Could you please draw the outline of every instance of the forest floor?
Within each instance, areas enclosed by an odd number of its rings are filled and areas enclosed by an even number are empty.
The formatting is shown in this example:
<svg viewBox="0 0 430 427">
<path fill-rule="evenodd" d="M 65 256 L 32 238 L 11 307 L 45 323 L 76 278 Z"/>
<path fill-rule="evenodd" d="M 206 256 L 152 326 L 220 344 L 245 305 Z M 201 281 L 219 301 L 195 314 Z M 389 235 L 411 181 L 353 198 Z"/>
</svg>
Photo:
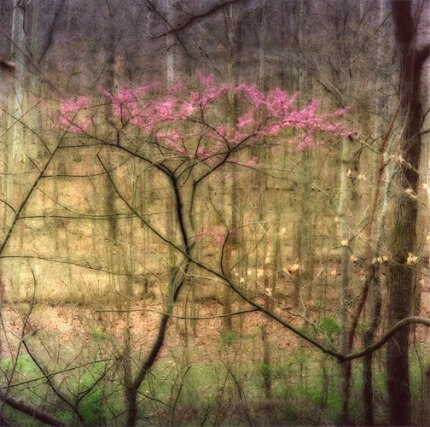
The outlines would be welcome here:
<svg viewBox="0 0 430 427">
<path fill-rule="evenodd" d="M 141 300 L 132 305 L 132 310 L 128 316 L 123 312 L 119 312 L 115 305 L 99 307 L 95 304 L 89 306 L 73 304 L 55 305 L 36 303 L 33 307 L 28 303 L 2 303 L 3 336 L 10 345 L 1 345 L 2 358 L 10 356 L 22 336 L 38 337 L 52 344 L 59 343 L 63 346 L 82 347 L 86 342 L 99 339 L 106 341 L 110 339 L 117 345 L 123 336 L 127 323 L 136 347 L 148 348 L 148 343 L 155 339 L 158 329 L 158 323 L 163 307 L 161 303 L 153 300 Z M 217 316 L 223 315 L 223 307 L 217 300 L 209 299 L 194 304 L 184 301 L 179 303 L 175 312 L 177 316 L 195 317 L 199 320 L 172 319 L 165 345 L 161 357 L 170 349 L 192 346 L 199 349 L 198 354 L 208 362 L 214 357 L 214 344 L 222 341 L 223 318 Z M 262 314 L 256 311 L 232 317 L 233 329 L 241 337 L 249 337 L 256 348 L 261 347 L 257 342 L 261 337 L 261 327 L 267 323 L 267 331 L 268 339 L 274 350 L 288 351 L 297 347 L 302 343 L 301 339 L 276 322 L 269 320 Z M 290 308 L 279 311 L 284 319 L 296 327 L 305 327 L 304 310 Z M 420 316 L 430 318 L 430 279 L 426 279 L 422 286 Z M 430 330 L 424 326 L 416 326 L 414 333 L 414 342 L 430 347 Z M 306 312 L 306 319 L 317 322 L 317 317 L 322 314 L 311 311 Z M 232 313 L 249 308 L 235 301 L 232 307 Z M 335 316 L 334 312 L 326 310 L 323 315 Z M 310 307 L 317 306 L 311 303 Z"/>
<path fill-rule="evenodd" d="M 215 401 L 224 373 L 234 372 L 233 388 L 244 392 L 245 400 L 232 397 L 224 390 L 226 400 L 224 410 L 214 409 L 216 415 L 228 411 L 232 425 L 245 425 L 238 404 L 248 405 L 247 411 L 255 417 L 255 425 L 284 425 L 290 419 L 309 425 L 331 425 L 337 416 L 341 401 L 329 390 L 338 390 L 338 367 L 337 363 L 315 351 L 287 329 L 256 311 L 233 316 L 233 334 L 224 332 L 223 306 L 216 300 L 208 299 L 192 304 L 185 299 L 179 302 L 174 313 L 178 316 L 196 317 L 198 321 L 173 317 L 162 350 L 154 367 L 155 389 L 145 389 L 144 393 L 155 394 L 148 404 L 156 405 L 144 409 L 154 415 L 154 425 L 169 425 L 159 420 L 170 419 L 168 404 L 173 395 L 175 382 L 187 374 L 188 385 L 193 384 L 197 393 L 189 407 L 185 406 L 180 410 L 191 411 L 183 420 L 192 420 L 199 408 L 204 408 L 209 394 Z M 133 364 L 138 367 L 156 338 L 162 303 L 151 298 L 133 301 L 130 313 L 118 311 L 118 306 L 94 302 L 86 305 L 70 304 L 53 305 L 44 303 L 4 303 L 1 312 L 3 327 L 0 338 L 1 347 L 0 366 L 7 371 L 16 363 L 17 371 L 7 379 L 15 393 L 42 395 L 45 391 L 32 390 L 44 377 L 25 352 L 24 343 L 49 374 L 54 376 L 58 384 L 80 390 L 101 366 L 113 366 L 123 357 L 126 341 L 126 331 L 130 331 Z M 304 317 L 304 311 L 284 307 L 279 313 L 286 321 L 309 334 L 314 332 L 307 319 L 318 325 L 322 316 L 333 320 L 336 316 L 337 299 L 324 304 L 323 311 L 317 301 L 308 301 L 309 310 Z M 413 331 L 413 340 L 423 355 L 430 354 L 430 329 L 418 325 Z M 274 398 L 269 400 L 264 398 L 262 369 L 268 362 L 272 366 Z M 430 281 L 426 278 L 422 285 L 420 316 L 430 317 Z M 352 409 L 358 420 L 362 412 L 359 405 L 361 394 L 356 390 L 350 400 L 358 408 Z M 378 416 L 384 424 L 384 397 L 378 400 Z M 250 308 L 234 300 L 231 312 L 236 312 Z M 116 391 L 110 404 L 114 407 L 116 401 L 121 401 L 121 392 Z M 379 369 L 383 369 L 383 349 L 376 358 Z M 289 403 L 292 413 L 285 413 L 285 397 Z M 122 372 L 115 378 L 116 384 L 121 384 Z M 12 387 L 23 384 L 23 391 Z M 158 408 L 156 402 L 167 401 Z M 327 389 L 321 386 L 324 382 L 330 385 Z M 193 366 L 193 375 L 186 373 Z M 91 417 L 97 411 L 89 409 Z M 362 343 L 357 338 L 357 349 Z M 333 341 L 337 341 L 337 335 L 332 335 Z M 192 382 L 196 374 L 199 381 Z M 259 303 L 265 304 L 261 296 Z M 380 328 L 386 331 L 386 324 Z"/>
</svg>

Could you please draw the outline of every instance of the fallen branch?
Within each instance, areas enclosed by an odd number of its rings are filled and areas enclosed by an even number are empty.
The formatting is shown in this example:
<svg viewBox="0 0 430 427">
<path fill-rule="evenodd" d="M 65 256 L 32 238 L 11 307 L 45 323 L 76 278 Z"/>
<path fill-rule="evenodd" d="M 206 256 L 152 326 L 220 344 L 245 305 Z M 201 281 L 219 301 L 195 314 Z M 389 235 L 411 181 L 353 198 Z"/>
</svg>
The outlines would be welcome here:
<svg viewBox="0 0 430 427">
<path fill-rule="evenodd" d="M 6 404 L 19 411 L 46 424 L 53 426 L 63 426 L 60 420 L 53 415 L 28 404 L 20 400 L 11 397 L 6 395 L 6 393 L 0 391 L 0 400 L 4 401 Z"/>
</svg>

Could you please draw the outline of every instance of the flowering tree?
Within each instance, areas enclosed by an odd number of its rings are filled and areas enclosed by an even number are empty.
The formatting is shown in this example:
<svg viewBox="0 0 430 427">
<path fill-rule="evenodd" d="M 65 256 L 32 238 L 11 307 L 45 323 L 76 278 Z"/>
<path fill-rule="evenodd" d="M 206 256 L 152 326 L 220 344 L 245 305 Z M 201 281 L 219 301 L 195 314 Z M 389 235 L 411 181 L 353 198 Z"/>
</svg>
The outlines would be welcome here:
<svg viewBox="0 0 430 427">
<path fill-rule="evenodd" d="M 193 219 L 194 198 L 198 187 L 214 172 L 225 173 L 222 169 L 227 163 L 243 168 L 258 168 L 257 160 L 246 153 L 249 148 L 256 146 L 270 148 L 287 144 L 299 151 L 314 148 L 323 144 L 327 138 L 341 138 L 350 134 L 339 120 L 348 109 L 342 109 L 326 114 L 318 113 L 318 103 L 314 101 L 302 107 L 298 108 L 298 94 L 290 95 L 285 91 L 276 88 L 264 93 L 254 85 L 240 84 L 217 84 L 213 76 L 200 76 L 200 82 L 191 89 L 179 81 L 167 90 L 162 90 L 157 83 L 146 84 L 136 88 L 124 88 L 113 94 L 103 91 L 103 101 L 110 103 L 114 119 L 106 122 L 100 100 L 84 96 L 68 100 L 62 104 L 59 119 L 60 127 L 68 132 L 94 137 L 105 145 L 134 155 L 151 165 L 168 178 L 174 189 L 181 227 L 183 251 L 204 234 L 212 234 L 210 230 L 203 231 L 196 228 Z M 226 114 L 235 102 L 239 113 L 235 123 L 227 123 Z M 183 206 L 186 199 L 189 203 L 188 209 Z M 218 234 L 217 242 L 223 241 Z"/>
<path fill-rule="evenodd" d="M 67 100 L 61 106 L 59 126 L 67 132 L 84 136 L 99 142 L 101 147 L 98 159 L 119 197 L 132 212 L 157 236 L 177 251 L 178 260 L 170 281 L 167 307 L 161 317 L 157 338 L 135 376 L 127 383 L 128 425 L 135 425 L 137 414 L 137 393 L 139 388 L 162 348 L 167 326 L 191 265 L 195 265 L 220 279 L 249 303 L 248 299 L 242 287 L 244 279 L 236 285 L 232 281 L 224 257 L 230 243 L 228 237 L 236 230 L 228 230 L 227 226 L 208 227 L 197 222 L 195 212 L 196 201 L 204 183 L 212 176 L 216 175 L 225 180 L 229 180 L 225 167 L 229 164 L 240 169 L 259 168 L 257 160 L 250 155 L 249 148 L 257 146 L 268 149 L 286 144 L 299 151 L 317 147 L 329 139 L 346 137 L 350 133 L 340 121 L 347 109 L 323 114 L 318 112 L 318 104 L 314 101 L 299 108 L 298 94 L 291 95 L 277 88 L 264 93 L 255 86 L 244 84 L 217 84 L 214 76 L 200 76 L 199 81 L 190 87 L 179 81 L 167 89 L 156 83 L 146 84 L 136 88 L 121 89 L 116 93 L 102 92 L 99 99 L 82 97 Z M 139 212 L 123 191 L 104 160 L 102 151 L 105 146 L 130 155 L 144 162 L 163 176 L 168 185 L 175 208 L 175 222 L 179 231 L 177 239 L 166 235 L 165 231 Z M 219 257 L 215 266 L 206 260 L 196 256 L 196 246 L 208 244 L 208 240 L 219 249 Z M 236 121 L 227 120 L 234 105 Z M 105 115 L 107 102 L 112 114 L 107 120 Z"/>
</svg>

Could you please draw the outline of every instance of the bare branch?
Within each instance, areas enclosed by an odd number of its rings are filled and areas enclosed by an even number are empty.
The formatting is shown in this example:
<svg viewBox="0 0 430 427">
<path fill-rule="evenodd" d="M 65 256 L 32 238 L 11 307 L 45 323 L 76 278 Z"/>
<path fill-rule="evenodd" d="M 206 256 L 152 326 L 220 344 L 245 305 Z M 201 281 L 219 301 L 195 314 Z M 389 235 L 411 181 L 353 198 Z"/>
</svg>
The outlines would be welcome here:
<svg viewBox="0 0 430 427">
<path fill-rule="evenodd" d="M 51 389 L 55 394 L 60 399 L 74 412 L 81 421 L 83 421 L 82 417 L 77 406 L 73 402 L 69 400 L 68 396 L 65 395 L 54 383 L 46 368 L 41 363 L 31 351 L 28 344 L 25 340 L 21 340 L 29 356 L 43 375 L 45 376 L 47 383 Z"/>
<path fill-rule="evenodd" d="M 179 32 L 205 18 L 230 5 L 240 2 L 244 0 L 229 0 L 215 5 L 203 12 L 192 16 L 186 21 L 178 26 L 174 27 L 169 23 L 170 29 L 160 34 L 152 37 L 156 38 L 160 38 L 166 36 L 170 34 Z M 158 10 L 154 6 L 152 2 L 148 0 L 147 2 L 151 10 L 159 14 Z"/>
<path fill-rule="evenodd" d="M 100 359 L 85 363 L 58 371 L 29 380 L 16 383 L 12 384 L 7 387 L 9 389 L 11 388 L 29 384 L 35 382 L 43 380 L 46 380 L 47 377 L 52 377 L 58 375 L 78 369 L 80 369 L 87 366 L 92 365 L 99 363 L 108 362 L 114 360 L 111 358 L 107 358 L 105 359 Z"/>
<path fill-rule="evenodd" d="M 40 260 L 48 262 L 69 265 L 96 271 L 108 274 L 119 276 L 130 276 L 129 272 L 125 272 L 110 270 L 102 267 L 98 267 L 90 264 L 88 262 L 70 261 L 66 258 L 62 259 L 63 258 L 52 258 L 40 256 L 32 255 L 0 255 L 0 259 L 8 258 L 13 259 L 13 258 L 17 259 Z"/>
</svg>

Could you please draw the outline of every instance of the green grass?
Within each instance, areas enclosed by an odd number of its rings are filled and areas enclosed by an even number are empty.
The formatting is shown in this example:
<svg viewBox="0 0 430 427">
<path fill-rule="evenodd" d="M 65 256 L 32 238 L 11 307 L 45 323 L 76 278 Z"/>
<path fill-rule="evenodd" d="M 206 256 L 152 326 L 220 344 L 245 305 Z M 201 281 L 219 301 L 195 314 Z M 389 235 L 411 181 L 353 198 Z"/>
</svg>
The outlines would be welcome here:
<svg viewBox="0 0 430 427">
<path fill-rule="evenodd" d="M 1 371 L 5 373 L 10 373 L 11 369 L 15 369 L 17 375 L 25 376 L 39 370 L 35 364 L 30 357 L 25 355 L 22 355 L 15 359 L 7 358 L 0 361 L 0 367 Z"/>
<path fill-rule="evenodd" d="M 157 362 L 142 385 L 139 406 L 140 413 L 149 425 L 248 425 L 251 421 L 255 425 L 281 425 L 298 424 L 319 425 L 332 424 L 339 419 L 342 404 L 340 390 L 339 365 L 333 360 L 304 347 L 296 349 L 288 353 L 273 349 L 271 363 L 263 364 L 259 354 L 254 354 L 247 359 L 241 352 L 240 340 L 237 336 L 227 344 L 222 337 L 216 350 L 218 361 L 210 363 L 195 361 L 202 359 L 197 349 L 185 351 L 181 348 L 172 351 Z M 87 425 L 122 425 L 124 421 L 124 403 L 123 372 L 120 365 L 114 368 L 104 363 L 97 363 L 56 378 L 55 384 L 78 405 L 80 415 Z M 53 394 L 45 380 L 40 380 L 12 388 L 11 394 L 53 412 L 67 425 L 81 425 L 77 416 Z M 422 370 L 430 361 L 418 352 L 411 352 L 411 374 L 413 402 L 417 421 L 423 412 L 422 401 Z M 352 419 L 358 423 L 363 410 L 361 398 L 362 372 L 361 361 L 355 361 L 353 367 L 350 412 Z M 386 399 L 386 388 L 383 368 L 384 356 L 382 352 L 374 358 L 374 379 L 378 408 L 377 413 L 382 416 Z M 30 357 L 21 356 L 17 359 L 13 383 L 23 382 L 42 376 Z M 28 426 L 39 425 L 29 418 L 13 412 L 8 407 L 7 412 L 18 425 Z M 272 398 L 266 400 L 263 379 L 265 374 L 272 379 Z M 0 362 L 2 373 L 11 373 L 15 361 L 6 359 Z M 97 334 L 90 334 L 91 338 L 98 342 L 105 339 Z"/>
<path fill-rule="evenodd" d="M 99 343 L 108 339 L 109 338 L 109 334 L 102 328 L 98 325 L 97 324 L 93 324 L 89 326 L 88 331 L 88 335 L 97 343 Z"/>
</svg>

